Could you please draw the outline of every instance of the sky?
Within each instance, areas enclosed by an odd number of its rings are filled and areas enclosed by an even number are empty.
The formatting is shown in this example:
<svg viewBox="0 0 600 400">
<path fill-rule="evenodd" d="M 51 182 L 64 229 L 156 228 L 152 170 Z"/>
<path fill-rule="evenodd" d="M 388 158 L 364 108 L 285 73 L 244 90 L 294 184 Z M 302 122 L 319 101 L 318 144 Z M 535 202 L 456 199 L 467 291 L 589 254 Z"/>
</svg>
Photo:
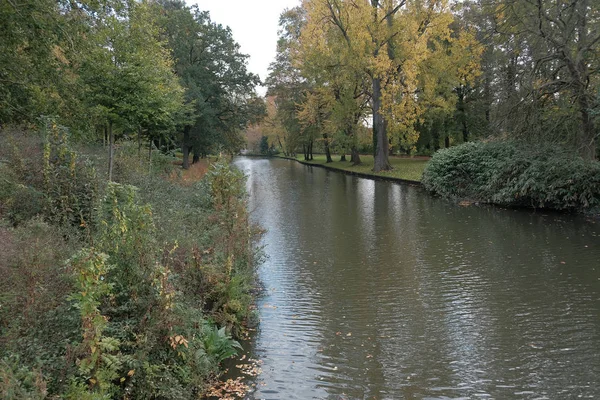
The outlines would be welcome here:
<svg viewBox="0 0 600 400">
<path fill-rule="evenodd" d="M 188 5 L 197 4 L 201 10 L 208 10 L 212 21 L 231 27 L 234 40 L 240 44 L 242 53 L 250 55 L 248 66 L 249 71 L 259 75 L 263 82 L 267 76 L 269 64 L 274 60 L 276 52 L 277 36 L 279 16 L 284 9 L 294 7 L 300 4 L 300 0 L 187 0 Z M 263 87 L 258 87 L 259 94 L 264 95 L 267 89 Z"/>
</svg>

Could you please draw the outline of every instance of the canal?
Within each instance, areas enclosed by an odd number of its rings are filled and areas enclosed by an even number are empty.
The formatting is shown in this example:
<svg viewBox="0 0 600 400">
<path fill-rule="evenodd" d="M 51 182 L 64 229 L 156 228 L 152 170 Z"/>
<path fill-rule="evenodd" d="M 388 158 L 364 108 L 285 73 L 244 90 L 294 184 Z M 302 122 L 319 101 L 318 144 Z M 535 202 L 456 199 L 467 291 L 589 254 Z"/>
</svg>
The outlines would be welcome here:
<svg viewBox="0 0 600 400">
<path fill-rule="evenodd" d="M 255 379 L 256 389 L 249 397 L 259 399 L 549 399 L 600 398 L 600 225 L 583 217 L 481 206 L 462 207 L 430 196 L 417 187 L 364 179 L 280 159 L 237 158 L 234 164 L 248 176 L 249 207 L 254 221 L 267 230 L 262 243 L 268 258 L 258 271 L 265 291 L 258 301 L 260 323 L 249 352 L 262 361 L 262 374 Z"/>
</svg>

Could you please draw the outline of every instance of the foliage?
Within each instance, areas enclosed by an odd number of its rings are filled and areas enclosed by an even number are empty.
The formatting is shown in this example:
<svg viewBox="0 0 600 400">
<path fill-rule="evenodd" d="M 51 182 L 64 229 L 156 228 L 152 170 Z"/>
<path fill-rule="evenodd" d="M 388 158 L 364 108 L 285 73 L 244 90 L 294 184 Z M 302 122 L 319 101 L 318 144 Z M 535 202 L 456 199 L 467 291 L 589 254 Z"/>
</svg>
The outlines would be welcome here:
<svg viewBox="0 0 600 400">
<path fill-rule="evenodd" d="M 260 154 L 267 155 L 269 154 L 269 146 L 268 137 L 266 136 L 262 136 L 260 140 L 259 147 Z"/>
<path fill-rule="evenodd" d="M 232 154 L 240 150 L 244 143 L 240 133 L 249 123 L 254 122 L 265 112 L 262 100 L 256 98 L 254 88 L 259 81 L 259 77 L 247 71 L 246 64 L 248 56 L 241 53 L 239 46 L 234 40 L 230 29 L 212 21 L 208 13 L 202 11 L 196 6 L 189 8 L 182 1 L 165 0 L 158 2 L 161 10 L 161 23 L 175 63 L 175 70 L 185 90 L 186 101 L 193 107 L 193 116 L 185 125 L 183 142 L 184 164 L 187 168 L 187 158 L 190 151 L 197 157 L 223 149 Z"/>
<path fill-rule="evenodd" d="M 443 92 L 465 80 L 470 81 L 472 75 L 477 73 L 477 57 L 480 52 L 472 35 L 451 28 L 453 16 L 446 1 L 376 1 L 355 3 L 332 0 L 313 0 L 302 3 L 307 13 L 307 21 L 302 30 L 296 64 L 301 65 L 304 77 L 319 87 L 324 103 L 337 106 L 337 114 L 341 119 L 329 118 L 337 130 L 353 131 L 347 127 L 356 125 L 366 114 L 366 103 L 370 100 L 375 155 L 374 172 L 391 169 L 388 158 L 390 139 L 411 150 L 419 137 L 414 127 L 427 106 L 451 107 L 454 96 L 442 96 Z"/>
<path fill-rule="evenodd" d="M 241 345 L 236 341 L 232 339 L 230 335 L 227 334 L 224 327 L 219 329 L 213 326 L 207 326 L 205 330 L 203 342 L 206 353 L 212 356 L 218 364 L 234 355 L 240 350 L 242 349 Z"/>
<path fill-rule="evenodd" d="M 35 380 L 46 388 L 50 392 L 61 390 L 65 382 L 61 380 L 61 376 L 75 373 L 76 367 L 69 359 L 72 347 L 80 337 L 78 313 L 68 305 L 67 296 L 72 290 L 73 281 L 70 272 L 64 268 L 66 260 L 76 247 L 75 243 L 65 240 L 59 227 L 50 225 L 38 218 L 22 222 L 15 228 L 0 227 L 0 251 L 3 255 L 0 261 L 0 274 L 3 278 L 0 282 L 0 353 L 17 361 L 21 371 L 29 370 L 36 375 Z M 9 373 L 14 377 L 18 376 L 24 379 L 23 384 L 27 385 L 25 375 Z"/>
<path fill-rule="evenodd" d="M 35 371 L 24 365 L 22 365 L 18 356 L 9 357 L 0 359 L 0 392 L 5 400 L 27 399 L 36 400 L 43 400 L 47 395 L 46 381 L 45 383 L 43 376 L 39 370 Z"/>
<path fill-rule="evenodd" d="M 512 141 L 494 141 L 470 143 L 438 151 L 425 168 L 422 184 L 430 191 L 444 197 L 456 199 L 466 199 L 503 205 L 548 208 L 563 210 L 586 211 L 592 210 L 600 206 L 600 163 L 586 161 L 571 153 L 566 153 L 561 149 L 547 146 L 532 148 L 521 143 Z"/>
<path fill-rule="evenodd" d="M 254 317 L 251 306 L 256 254 L 252 248 L 256 230 L 250 226 L 246 209 L 244 176 L 223 161 L 215 164 L 201 181 L 189 186 L 182 186 L 169 178 L 173 159 L 156 152 L 148 163 L 137 155 L 134 143 L 125 143 L 120 149 L 115 171 L 116 182 L 102 184 L 93 197 L 90 223 L 86 223 L 86 235 L 71 234 L 73 228 L 54 218 L 47 218 L 43 208 L 38 218 L 25 215 L 16 228 L 8 227 L 6 219 L 12 215 L 3 208 L 0 232 L 0 249 L 4 256 L 0 264 L 0 272 L 4 278 L 0 283 L 0 352 L 20 359 L 20 369 L 15 369 L 13 361 L 5 361 L 1 369 L 7 393 L 24 393 L 34 398 L 37 389 L 29 383 L 36 381 L 49 395 L 75 399 L 121 398 L 126 393 L 134 398 L 156 397 L 190 399 L 202 392 L 207 381 L 219 371 L 219 363 L 240 349 L 231 335 L 242 336 L 248 320 Z M 50 147 L 56 164 L 9 157 L 2 167 L 10 172 L 6 177 L 9 184 L 0 193 L 13 205 L 17 194 L 12 188 L 27 183 L 52 204 L 56 201 L 57 190 L 47 191 L 45 178 L 29 181 L 32 168 L 64 171 L 66 177 L 71 177 L 70 160 L 88 159 L 92 165 L 106 163 L 105 154 L 92 147 L 79 146 L 85 157 L 75 150 L 58 125 L 59 144 Z M 44 156 L 44 140 L 30 141 L 31 137 L 15 137 L 15 144 L 29 143 L 32 157 Z M 58 186 L 67 185 L 67 179 L 55 181 Z"/>
<path fill-rule="evenodd" d="M 117 388 L 113 386 L 112 381 L 116 379 L 121 365 L 121 361 L 116 353 L 120 344 L 118 340 L 104 335 L 108 320 L 99 310 L 102 298 L 110 294 L 114 285 L 107 280 L 107 275 L 112 267 L 107 262 L 108 256 L 91 249 L 81 249 L 69 262 L 73 267 L 76 278 L 76 292 L 69 297 L 80 312 L 81 318 L 83 339 L 79 351 L 81 356 L 77 361 L 79 371 L 85 382 L 89 384 L 90 390 L 95 391 L 102 395 L 115 395 Z"/>
<path fill-rule="evenodd" d="M 68 144 L 68 130 L 63 126 L 58 125 L 52 119 L 44 121 L 45 141 L 43 155 L 42 173 L 44 180 L 44 193 L 47 199 L 45 214 L 50 221 L 59 225 L 71 225 L 85 227 L 92 223 L 92 214 L 98 192 L 98 179 L 94 167 L 85 159 L 81 160 Z"/>
</svg>

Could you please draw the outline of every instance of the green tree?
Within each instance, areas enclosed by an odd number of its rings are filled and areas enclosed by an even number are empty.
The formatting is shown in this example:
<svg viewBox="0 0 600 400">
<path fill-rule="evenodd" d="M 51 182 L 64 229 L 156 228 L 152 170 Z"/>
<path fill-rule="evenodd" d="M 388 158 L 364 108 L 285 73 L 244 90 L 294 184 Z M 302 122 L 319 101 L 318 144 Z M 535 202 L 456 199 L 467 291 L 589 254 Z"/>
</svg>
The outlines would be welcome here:
<svg viewBox="0 0 600 400">
<path fill-rule="evenodd" d="M 208 12 L 202 11 L 196 6 L 189 8 L 182 1 L 172 0 L 156 1 L 161 8 L 162 18 L 161 22 L 175 62 L 175 70 L 185 91 L 186 102 L 192 105 L 194 111 L 189 123 L 183 127 L 182 147 L 184 169 L 189 166 L 189 154 L 193 152 L 195 160 L 213 150 L 223 149 L 232 153 L 242 148 L 244 143 L 241 132 L 247 125 L 264 114 L 264 108 L 257 99 L 254 89 L 259 82 L 259 77 L 247 71 L 246 65 L 248 56 L 240 53 L 239 45 L 233 40 L 231 30 L 211 21 Z"/>
<path fill-rule="evenodd" d="M 596 97 L 600 72 L 600 10 L 594 1 L 584 0 L 549 2 L 516 2 L 512 0 L 507 0 L 501 3 L 498 19 L 501 29 L 517 31 L 520 39 L 527 45 L 533 66 L 533 81 L 530 86 L 536 99 L 546 106 L 566 98 L 578 115 L 578 127 L 575 140 L 578 152 L 583 158 L 591 160 L 596 159 L 598 131 L 593 115 L 600 106 Z"/>
<path fill-rule="evenodd" d="M 87 100 L 89 105 L 95 112 L 99 120 L 106 123 L 109 141 L 109 160 L 108 177 L 112 179 L 114 145 L 114 125 L 118 124 L 121 128 L 135 131 L 139 128 L 173 124 L 173 119 L 183 107 L 183 92 L 171 70 L 171 62 L 168 52 L 159 40 L 159 31 L 158 26 L 146 2 L 134 3 L 127 5 L 117 3 L 94 14 L 93 46 L 82 64 L 81 75 L 87 86 Z"/>
</svg>

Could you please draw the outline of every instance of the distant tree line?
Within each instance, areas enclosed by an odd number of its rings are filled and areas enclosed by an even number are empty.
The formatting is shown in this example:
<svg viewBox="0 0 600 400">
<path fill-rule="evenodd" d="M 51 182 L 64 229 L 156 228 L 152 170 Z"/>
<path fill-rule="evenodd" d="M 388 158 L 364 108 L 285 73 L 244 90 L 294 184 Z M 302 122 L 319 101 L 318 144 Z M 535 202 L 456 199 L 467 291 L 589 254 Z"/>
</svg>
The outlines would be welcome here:
<svg viewBox="0 0 600 400">
<path fill-rule="evenodd" d="M 88 140 L 106 140 L 112 153 L 114 140 L 126 136 L 138 139 L 140 151 L 143 142 L 165 149 L 182 148 L 184 169 L 188 167 L 190 156 L 195 160 L 212 151 L 234 152 L 243 147 L 242 130 L 264 112 L 264 103 L 253 91 L 260 79 L 246 69 L 247 58 L 233 39 L 230 29 L 212 21 L 208 13 L 195 6 L 189 7 L 182 0 L 11 0 L 0 2 L 0 48 L 3 55 L 0 59 L 0 124 L 19 123 L 35 123 L 41 115 L 56 117 L 61 124 L 69 127 L 72 133 Z"/>
<path fill-rule="evenodd" d="M 350 154 L 352 163 L 360 163 L 361 136 L 366 128 L 372 131 L 371 148 L 375 157 L 374 171 L 389 169 L 388 154 L 431 154 L 438 149 L 478 139 L 497 138 L 516 139 L 525 146 L 550 144 L 588 160 L 596 160 L 598 151 L 600 52 L 600 6 L 593 0 L 558 1 L 482 0 L 449 1 L 375 0 L 358 2 L 339 0 L 306 0 L 298 7 L 286 10 L 281 16 L 277 58 L 271 65 L 267 85 L 276 102 L 263 123 L 271 141 L 288 154 L 303 151 L 308 159 L 315 144 L 331 159 L 330 153 Z"/>
</svg>

